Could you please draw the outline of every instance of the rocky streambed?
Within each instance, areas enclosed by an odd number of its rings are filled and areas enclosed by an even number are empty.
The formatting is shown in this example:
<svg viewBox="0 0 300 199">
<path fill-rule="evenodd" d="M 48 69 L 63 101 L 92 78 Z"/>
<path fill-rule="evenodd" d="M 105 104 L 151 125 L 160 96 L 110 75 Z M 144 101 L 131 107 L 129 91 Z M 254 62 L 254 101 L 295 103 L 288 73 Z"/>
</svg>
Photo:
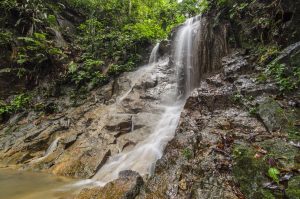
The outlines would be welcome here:
<svg viewBox="0 0 300 199">
<path fill-rule="evenodd" d="M 223 58 L 223 66 L 221 70 L 203 79 L 199 88 L 195 89 L 185 104 L 175 136 L 168 144 L 161 159 L 157 162 L 154 174 L 143 179 L 138 173 L 131 171 L 122 172 L 119 179 L 108 184 L 102 188 L 84 189 L 77 198 L 81 199 L 94 198 L 100 199 L 109 198 L 147 198 L 151 199 L 162 198 L 247 198 L 299 198 L 299 168 L 299 124 L 299 91 L 287 96 L 281 95 L 273 81 L 263 82 L 258 81 L 261 68 L 251 62 L 252 57 L 237 51 Z M 268 173 L 269 168 L 276 168 L 280 171 L 277 184 Z"/>
<path fill-rule="evenodd" d="M 3 165 L 15 165 L 24 169 L 36 170 L 40 170 L 59 175 L 81 178 L 92 178 L 111 156 L 123 152 L 129 151 L 133 148 L 141 141 L 148 137 L 155 127 L 165 109 L 164 105 L 170 98 L 174 98 L 175 81 L 174 80 L 174 70 L 168 66 L 168 58 L 155 64 L 147 65 L 134 72 L 124 74 L 116 80 L 101 88 L 92 92 L 87 99 L 83 101 L 81 105 L 66 108 L 70 103 L 69 97 L 61 98 L 53 102 L 57 107 L 65 107 L 60 111 L 47 115 L 40 115 L 34 111 L 27 113 L 19 114 L 10 119 L 6 125 L 1 126 L 0 149 L 0 158 Z"/>
</svg>

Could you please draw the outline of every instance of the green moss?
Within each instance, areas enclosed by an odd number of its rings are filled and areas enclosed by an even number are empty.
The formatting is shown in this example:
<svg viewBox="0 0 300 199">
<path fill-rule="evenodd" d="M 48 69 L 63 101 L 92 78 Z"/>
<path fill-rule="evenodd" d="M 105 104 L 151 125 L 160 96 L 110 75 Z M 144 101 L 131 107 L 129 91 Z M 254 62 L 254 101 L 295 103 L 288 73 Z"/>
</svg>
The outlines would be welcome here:
<svg viewBox="0 0 300 199">
<path fill-rule="evenodd" d="M 272 165 L 269 165 L 269 160 L 273 160 L 274 164 L 272 167 L 279 169 L 299 169 L 299 165 L 298 156 L 299 150 L 288 143 L 282 140 L 277 139 L 273 139 L 262 142 L 258 146 L 268 152 L 264 157 L 255 158 L 255 154 L 258 153 L 257 149 L 251 146 L 243 145 L 239 145 L 235 146 L 233 152 L 234 160 L 233 169 L 233 173 L 235 180 L 240 187 L 241 192 L 248 198 L 255 199 L 266 198 L 270 199 L 275 198 L 282 198 L 284 194 L 280 191 L 267 190 L 263 188 L 263 184 L 267 182 L 271 182 L 273 180 L 267 176 L 268 170 Z M 299 189 L 300 177 L 295 177 L 289 181 L 288 192 L 290 198 L 299 198 L 299 190 L 296 189 L 297 185 Z"/>
<path fill-rule="evenodd" d="M 262 198 L 263 196 L 262 184 L 266 179 L 264 174 L 266 173 L 268 169 L 267 165 L 263 159 L 256 159 L 254 158 L 255 154 L 255 150 L 250 147 L 246 146 L 239 146 L 241 145 L 234 147 L 234 159 L 233 172 L 235 179 L 238 183 L 243 194 L 248 198 Z"/>
<path fill-rule="evenodd" d="M 271 158 L 277 160 L 276 162 L 278 167 L 281 168 L 293 168 L 295 165 L 295 158 L 299 151 L 297 148 L 284 141 L 277 139 L 279 140 L 273 140 L 267 140 L 260 144 L 261 147 L 268 152 L 268 153 L 265 158 L 266 159 Z"/>
<path fill-rule="evenodd" d="M 182 152 L 183 156 L 187 159 L 190 159 L 194 156 L 192 150 L 188 148 L 184 149 Z"/>
<path fill-rule="evenodd" d="M 262 190 L 262 192 L 261 192 L 264 199 L 276 199 L 270 190 Z"/>
<path fill-rule="evenodd" d="M 297 176 L 293 178 L 288 182 L 288 187 L 286 191 L 286 193 L 289 199 L 299 199 L 300 197 L 300 176 Z"/>
<path fill-rule="evenodd" d="M 280 104 L 278 102 L 271 98 L 267 98 L 259 105 L 258 110 L 258 112 L 257 112 L 269 130 L 270 131 L 277 131 L 279 130 L 283 132 L 287 131 L 292 128 L 294 127 L 294 122 L 295 124 L 296 117 L 292 110 L 288 110 L 281 108 Z"/>
</svg>

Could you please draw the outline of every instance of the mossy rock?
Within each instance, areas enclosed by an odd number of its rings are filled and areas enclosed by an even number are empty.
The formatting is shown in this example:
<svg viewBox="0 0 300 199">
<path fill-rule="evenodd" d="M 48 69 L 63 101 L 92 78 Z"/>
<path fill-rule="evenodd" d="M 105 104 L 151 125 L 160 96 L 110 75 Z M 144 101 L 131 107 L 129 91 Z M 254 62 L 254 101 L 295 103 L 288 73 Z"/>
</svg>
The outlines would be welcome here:
<svg viewBox="0 0 300 199">
<path fill-rule="evenodd" d="M 249 146 L 243 146 L 239 145 L 234 148 L 234 157 L 233 174 L 235 179 L 239 185 L 241 190 L 244 195 L 248 198 L 254 199 L 263 198 L 263 183 L 269 180 L 265 176 L 269 167 L 263 159 L 258 159 L 254 158 L 255 154 L 255 150 Z"/>
<path fill-rule="evenodd" d="M 286 191 L 286 195 L 287 195 L 289 199 L 299 199 L 300 197 L 300 176 L 296 176 L 291 179 L 290 180 L 288 183 L 288 187 Z"/>
<path fill-rule="evenodd" d="M 284 141 L 284 140 L 277 139 L 273 139 L 271 140 L 267 140 L 259 144 L 262 148 L 268 152 L 267 156 L 271 158 L 276 159 L 277 166 L 280 168 L 296 168 L 300 169 L 298 164 L 295 160 L 295 159 L 299 153 L 299 149 Z"/>
<path fill-rule="evenodd" d="M 289 113 L 280 107 L 280 106 L 274 99 L 270 98 L 265 98 L 258 108 L 258 113 L 260 117 L 261 118 L 268 129 L 271 132 L 280 130 L 285 129 L 287 129 L 293 122 L 293 117 L 291 117 L 290 113 Z"/>
<path fill-rule="evenodd" d="M 268 170 L 271 166 L 267 163 L 269 158 L 274 159 L 276 163 L 275 167 L 279 169 L 299 169 L 299 163 L 298 159 L 299 149 L 291 145 L 283 140 L 277 139 L 273 139 L 262 142 L 258 145 L 268 152 L 264 157 L 259 158 L 255 158 L 255 154 L 259 152 L 254 147 L 247 145 L 238 145 L 234 147 L 233 155 L 234 155 L 233 173 L 235 181 L 240 187 L 241 192 L 246 196 L 246 198 L 252 199 L 269 198 L 269 199 L 276 198 L 283 198 L 283 194 L 280 190 L 276 191 L 272 191 L 264 188 L 263 184 L 272 180 L 267 177 Z M 289 195 L 292 198 L 299 198 L 297 189 L 292 187 L 297 187 L 299 182 L 299 178 L 297 176 L 294 180 L 289 182 Z"/>
</svg>

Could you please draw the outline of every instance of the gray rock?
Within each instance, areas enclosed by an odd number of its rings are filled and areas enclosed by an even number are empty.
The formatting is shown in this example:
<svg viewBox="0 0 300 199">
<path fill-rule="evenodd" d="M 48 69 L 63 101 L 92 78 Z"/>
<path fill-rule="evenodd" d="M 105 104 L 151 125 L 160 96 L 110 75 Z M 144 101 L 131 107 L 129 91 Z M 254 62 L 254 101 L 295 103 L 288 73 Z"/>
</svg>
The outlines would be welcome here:
<svg viewBox="0 0 300 199">
<path fill-rule="evenodd" d="M 298 42 L 289 46 L 281 52 L 279 56 L 273 61 L 271 62 L 274 63 L 284 63 L 289 65 L 294 64 L 299 64 L 300 62 L 300 42 Z"/>
<path fill-rule="evenodd" d="M 284 111 L 276 101 L 270 98 L 265 98 L 261 103 L 258 108 L 258 113 L 261 119 L 262 119 L 264 123 L 267 127 L 270 132 L 280 130 L 286 126 L 288 121 L 287 119 Z"/>
</svg>

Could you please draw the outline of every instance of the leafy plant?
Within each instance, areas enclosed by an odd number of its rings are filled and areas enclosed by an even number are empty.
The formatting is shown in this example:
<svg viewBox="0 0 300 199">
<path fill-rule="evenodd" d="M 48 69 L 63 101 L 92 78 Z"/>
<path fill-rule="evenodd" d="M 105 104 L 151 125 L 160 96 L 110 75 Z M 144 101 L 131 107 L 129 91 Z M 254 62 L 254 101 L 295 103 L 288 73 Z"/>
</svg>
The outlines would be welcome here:
<svg viewBox="0 0 300 199">
<path fill-rule="evenodd" d="M 230 18 L 232 19 L 236 17 L 240 17 L 241 12 L 243 12 L 243 10 L 250 4 L 243 2 L 245 3 L 235 3 L 231 6 L 230 13 Z M 224 1 L 223 4 L 224 6 Z"/>
<path fill-rule="evenodd" d="M 256 116 L 257 115 L 257 111 L 258 111 L 257 107 L 250 107 L 249 110 L 250 115 L 252 116 Z"/>
<path fill-rule="evenodd" d="M 279 184 L 279 179 L 278 175 L 280 174 L 280 171 L 277 169 L 273 167 L 269 168 L 268 172 L 268 176 L 272 178 L 272 180 L 278 184 Z"/>
<path fill-rule="evenodd" d="M 205 12 L 209 10 L 211 5 L 210 4 L 208 0 L 204 0 L 200 2 L 200 8 L 201 12 Z"/>
<path fill-rule="evenodd" d="M 18 10 L 19 16 L 20 16 L 18 20 L 15 25 L 15 26 L 19 26 L 23 28 L 21 29 L 27 30 L 26 26 L 27 27 L 30 27 L 27 34 L 31 35 L 36 32 L 42 26 L 43 22 L 47 20 L 47 10 L 48 10 L 45 3 L 41 0 L 20 0 L 22 1 L 18 1 L 15 5 L 16 10 Z"/>
<path fill-rule="evenodd" d="M 19 47 L 18 55 L 17 56 L 17 63 L 21 66 L 25 66 L 24 68 L 31 70 L 31 72 L 37 72 L 43 65 L 45 61 L 53 62 L 54 61 L 61 60 L 65 56 L 63 52 L 63 51 L 58 48 L 55 47 L 51 42 L 47 40 L 46 35 L 45 33 L 35 33 L 34 32 L 33 37 L 19 37 L 18 40 L 23 43 L 23 45 Z M 35 68 L 31 68 L 25 67 L 29 65 L 34 67 Z"/>
<path fill-rule="evenodd" d="M 279 52 L 279 46 L 275 45 L 271 45 L 267 46 L 263 45 L 257 48 L 257 52 L 259 56 L 259 63 L 263 64 L 264 63 L 268 62 L 269 61 L 276 56 Z"/>
<path fill-rule="evenodd" d="M 272 64 L 269 64 L 265 72 L 269 77 L 273 77 L 275 81 L 279 87 L 280 91 L 285 92 L 289 92 L 299 87 L 300 83 L 300 67 L 297 66 L 293 66 L 289 67 L 284 64 L 274 63 L 270 63 Z"/>
<path fill-rule="evenodd" d="M 193 152 L 190 150 L 192 149 L 186 148 L 182 151 L 184 157 L 187 159 L 191 159 L 193 156 Z"/>
<path fill-rule="evenodd" d="M 235 102 L 242 102 L 243 97 L 244 96 L 239 93 L 236 93 L 236 94 L 232 96 L 232 100 Z"/>
<path fill-rule="evenodd" d="M 70 63 L 68 69 L 68 74 L 70 77 L 72 82 L 73 82 L 78 86 L 85 84 L 89 82 L 90 82 L 95 85 L 102 85 L 107 82 L 108 79 L 106 75 L 102 74 L 100 71 L 101 67 L 103 64 L 103 62 L 99 60 L 87 59 L 80 66 L 77 64 L 73 62 Z"/>
<path fill-rule="evenodd" d="M 12 32 L 5 30 L 1 30 L 0 28 L 0 46 L 2 45 L 6 45 L 12 42 L 13 38 L 13 36 Z"/>
<path fill-rule="evenodd" d="M 28 106 L 30 102 L 31 98 L 29 95 L 25 94 L 21 94 L 19 95 L 18 95 L 12 100 L 7 104 L 3 103 L 0 103 L 0 117 L 2 121 L 3 119 L 4 121 L 5 117 L 9 117 L 9 115 L 17 112 L 23 110 L 25 110 Z"/>
</svg>

